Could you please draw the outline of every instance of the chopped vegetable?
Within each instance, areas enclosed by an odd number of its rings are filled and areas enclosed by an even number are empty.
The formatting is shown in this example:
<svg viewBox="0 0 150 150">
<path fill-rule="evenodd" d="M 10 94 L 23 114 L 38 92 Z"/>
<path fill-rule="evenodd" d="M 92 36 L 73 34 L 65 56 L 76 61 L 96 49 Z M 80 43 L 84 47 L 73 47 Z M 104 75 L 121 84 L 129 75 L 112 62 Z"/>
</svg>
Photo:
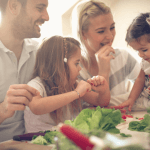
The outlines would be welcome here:
<svg viewBox="0 0 150 150">
<path fill-rule="evenodd" d="M 43 136 L 39 135 L 39 136 L 35 138 L 35 139 L 31 141 L 31 143 L 41 145 L 48 145 L 48 143 L 44 138 Z"/>
<path fill-rule="evenodd" d="M 147 132 L 145 130 L 149 125 L 150 127 L 150 115 L 149 114 L 145 114 L 144 117 L 145 118 L 139 121 L 131 121 L 129 124 L 129 128 L 127 129 L 134 131 Z"/>
<path fill-rule="evenodd" d="M 121 133 L 119 134 L 123 137 L 132 137 L 132 135 L 130 134 Z"/>
<path fill-rule="evenodd" d="M 58 133 L 58 131 L 50 131 L 52 132 L 47 132 L 44 137 L 45 140 L 50 144 L 54 143 L 54 138 Z"/>
</svg>

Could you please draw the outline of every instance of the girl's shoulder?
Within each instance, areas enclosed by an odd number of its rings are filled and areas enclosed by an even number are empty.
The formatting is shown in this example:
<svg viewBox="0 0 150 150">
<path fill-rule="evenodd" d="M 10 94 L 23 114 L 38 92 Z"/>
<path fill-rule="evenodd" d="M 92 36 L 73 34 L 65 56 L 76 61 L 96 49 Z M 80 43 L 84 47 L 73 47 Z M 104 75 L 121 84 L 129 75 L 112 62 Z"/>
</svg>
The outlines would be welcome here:
<svg viewBox="0 0 150 150">
<path fill-rule="evenodd" d="M 35 78 L 28 82 L 28 85 L 38 90 L 39 91 L 41 96 L 43 97 L 47 96 L 46 91 L 41 79 L 38 77 Z"/>
<path fill-rule="evenodd" d="M 37 83 L 42 84 L 42 79 L 41 81 L 40 76 L 39 78 L 38 76 L 34 78 L 28 82 L 28 84 Z"/>
</svg>

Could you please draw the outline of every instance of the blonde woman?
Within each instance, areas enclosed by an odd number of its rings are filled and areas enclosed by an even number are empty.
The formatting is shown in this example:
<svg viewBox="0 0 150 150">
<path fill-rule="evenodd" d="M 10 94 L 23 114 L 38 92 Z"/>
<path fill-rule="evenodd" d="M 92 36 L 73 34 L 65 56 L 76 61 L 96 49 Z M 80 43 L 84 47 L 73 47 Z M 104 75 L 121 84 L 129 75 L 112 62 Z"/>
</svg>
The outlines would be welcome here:
<svg viewBox="0 0 150 150">
<path fill-rule="evenodd" d="M 89 0 L 87 1 L 82 1 L 75 6 L 72 16 L 74 36 L 75 38 L 79 39 L 82 45 L 82 51 L 81 65 L 82 69 L 80 72 L 80 79 L 86 80 L 94 76 L 99 75 L 105 77 L 105 78 L 109 84 L 109 87 L 111 95 L 110 105 L 117 105 L 127 99 L 129 94 L 126 89 L 126 84 L 128 80 L 135 80 L 140 70 L 140 67 L 138 63 L 126 50 L 120 49 L 114 49 L 112 46 L 116 33 L 115 28 L 115 22 L 112 14 L 110 8 L 100 1 Z"/>
</svg>

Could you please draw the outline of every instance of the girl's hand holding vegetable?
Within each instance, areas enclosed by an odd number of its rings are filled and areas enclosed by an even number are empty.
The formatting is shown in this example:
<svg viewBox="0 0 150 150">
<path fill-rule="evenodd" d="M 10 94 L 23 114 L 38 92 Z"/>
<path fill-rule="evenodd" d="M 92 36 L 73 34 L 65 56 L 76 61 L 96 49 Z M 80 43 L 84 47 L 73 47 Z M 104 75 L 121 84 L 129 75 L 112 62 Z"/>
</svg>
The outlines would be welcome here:
<svg viewBox="0 0 150 150">
<path fill-rule="evenodd" d="M 76 91 L 80 94 L 80 97 L 84 96 L 86 93 L 91 91 L 91 86 L 88 82 L 81 80 L 78 84 L 75 90 Z"/>
<path fill-rule="evenodd" d="M 96 75 L 98 76 L 93 76 L 92 78 L 87 80 L 88 83 L 92 85 L 91 86 L 93 90 L 101 93 L 105 93 L 105 92 L 109 87 L 109 86 L 105 78 L 102 76 Z"/>
</svg>

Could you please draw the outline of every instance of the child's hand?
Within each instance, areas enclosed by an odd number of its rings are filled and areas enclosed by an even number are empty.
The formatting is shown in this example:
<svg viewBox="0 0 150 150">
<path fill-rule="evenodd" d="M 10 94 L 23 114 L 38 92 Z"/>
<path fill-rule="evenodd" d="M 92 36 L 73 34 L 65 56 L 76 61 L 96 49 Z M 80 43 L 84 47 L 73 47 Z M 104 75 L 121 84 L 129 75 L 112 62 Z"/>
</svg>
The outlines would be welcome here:
<svg viewBox="0 0 150 150">
<path fill-rule="evenodd" d="M 128 110 L 131 111 L 132 106 L 133 108 L 134 101 L 131 99 L 129 99 L 125 101 L 118 106 L 127 107 L 128 107 Z"/>
<path fill-rule="evenodd" d="M 88 82 L 81 80 L 78 84 L 75 90 L 79 92 L 77 93 L 79 93 L 81 98 L 83 96 L 87 93 L 85 92 L 90 92 L 91 90 L 91 86 Z"/>
<path fill-rule="evenodd" d="M 109 88 L 108 84 L 105 78 L 102 76 L 96 75 L 98 76 L 93 76 L 92 78 L 87 80 L 87 82 L 91 85 L 93 90 L 103 93 Z"/>
</svg>

